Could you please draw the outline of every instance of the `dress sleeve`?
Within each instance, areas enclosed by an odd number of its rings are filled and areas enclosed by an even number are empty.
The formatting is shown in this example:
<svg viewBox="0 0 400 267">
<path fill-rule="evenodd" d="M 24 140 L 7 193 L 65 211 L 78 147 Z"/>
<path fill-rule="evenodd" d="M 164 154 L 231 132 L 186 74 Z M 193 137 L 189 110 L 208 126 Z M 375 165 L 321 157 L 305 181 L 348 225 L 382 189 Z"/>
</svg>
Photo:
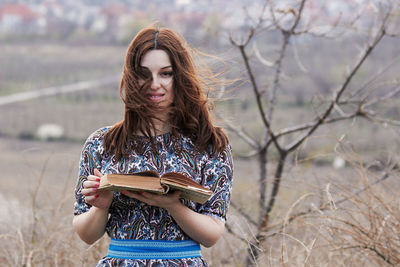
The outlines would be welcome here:
<svg viewBox="0 0 400 267">
<path fill-rule="evenodd" d="M 224 151 L 220 153 L 216 153 L 211 157 L 206 162 L 202 172 L 205 186 L 209 188 L 214 192 L 211 198 L 205 203 L 198 207 L 198 213 L 205 214 L 216 218 L 225 222 L 227 212 L 230 202 L 231 191 L 232 187 L 233 171 L 232 151 L 230 146 L 228 145 Z"/>
<path fill-rule="evenodd" d="M 102 146 L 102 142 L 99 141 L 100 132 L 98 131 L 89 136 L 83 147 L 80 158 L 78 178 L 77 183 L 75 189 L 75 194 L 74 215 L 78 215 L 87 211 L 90 209 L 91 205 L 87 204 L 84 197 L 81 192 L 83 186 L 83 182 L 87 180 L 88 175 L 93 174 L 95 168 L 101 170 L 101 149 L 98 148 Z"/>
</svg>

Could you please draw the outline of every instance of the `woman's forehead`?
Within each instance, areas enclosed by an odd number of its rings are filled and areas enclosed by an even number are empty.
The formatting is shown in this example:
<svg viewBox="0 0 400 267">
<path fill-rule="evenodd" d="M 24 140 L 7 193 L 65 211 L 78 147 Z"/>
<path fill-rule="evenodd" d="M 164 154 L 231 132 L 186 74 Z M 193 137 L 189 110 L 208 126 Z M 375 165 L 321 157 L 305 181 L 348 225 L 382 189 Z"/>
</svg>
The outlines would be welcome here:
<svg viewBox="0 0 400 267">
<path fill-rule="evenodd" d="M 171 62 L 169 57 L 167 53 L 163 50 L 158 49 L 156 50 L 151 50 L 144 54 L 140 65 L 149 69 L 158 68 L 165 68 L 171 66 Z"/>
</svg>

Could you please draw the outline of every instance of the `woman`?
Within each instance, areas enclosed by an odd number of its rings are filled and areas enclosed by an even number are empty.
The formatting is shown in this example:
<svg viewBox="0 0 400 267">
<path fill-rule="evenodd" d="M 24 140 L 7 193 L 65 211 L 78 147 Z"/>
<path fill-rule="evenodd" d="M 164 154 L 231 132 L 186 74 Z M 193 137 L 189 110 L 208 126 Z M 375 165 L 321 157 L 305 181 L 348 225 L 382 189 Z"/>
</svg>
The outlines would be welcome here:
<svg viewBox="0 0 400 267">
<path fill-rule="evenodd" d="M 97 266 L 159 266 L 208 266 L 201 256 L 199 244 L 208 247 L 214 245 L 223 233 L 226 215 L 229 204 L 232 181 L 232 163 L 231 150 L 227 137 L 222 129 L 213 125 L 209 113 L 207 100 L 202 91 L 201 82 L 189 52 L 190 48 L 176 32 L 166 28 L 160 29 L 149 27 L 138 33 L 129 46 L 126 56 L 120 88 L 120 94 L 125 106 L 124 119 L 113 126 L 99 129 L 88 138 L 83 148 L 80 162 L 79 177 L 75 192 L 76 198 L 73 225 L 80 238 L 88 244 L 92 244 L 107 232 L 111 239 L 108 255 L 99 262 Z M 204 205 L 180 199 L 180 193 L 176 192 L 165 195 L 157 195 L 145 192 L 135 193 L 128 191 L 115 192 L 105 191 L 97 192 L 101 175 L 109 173 L 132 173 L 147 170 L 155 170 L 161 174 L 172 171 L 183 173 L 214 192 L 212 196 Z"/>
</svg>

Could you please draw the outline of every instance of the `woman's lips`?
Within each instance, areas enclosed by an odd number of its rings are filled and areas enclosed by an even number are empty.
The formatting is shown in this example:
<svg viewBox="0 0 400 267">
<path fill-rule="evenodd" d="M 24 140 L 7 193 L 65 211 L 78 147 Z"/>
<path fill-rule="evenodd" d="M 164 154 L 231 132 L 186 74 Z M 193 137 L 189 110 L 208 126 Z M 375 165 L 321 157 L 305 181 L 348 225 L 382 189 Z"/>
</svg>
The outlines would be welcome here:
<svg viewBox="0 0 400 267">
<path fill-rule="evenodd" d="M 164 95 L 165 94 L 150 94 L 149 97 L 150 100 L 154 101 L 158 101 L 162 100 L 162 99 Z"/>
</svg>

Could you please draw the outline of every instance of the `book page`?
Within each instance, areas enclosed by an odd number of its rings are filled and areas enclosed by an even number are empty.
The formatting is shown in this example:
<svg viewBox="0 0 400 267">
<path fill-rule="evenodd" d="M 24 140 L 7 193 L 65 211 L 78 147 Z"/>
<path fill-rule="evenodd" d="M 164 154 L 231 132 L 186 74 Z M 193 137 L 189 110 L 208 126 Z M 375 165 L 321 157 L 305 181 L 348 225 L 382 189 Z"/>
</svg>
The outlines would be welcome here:
<svg viewBox="0 0 400 267">
<path fill-rule="evenodd" d="M 127 175 L 145 176 L 154 177 L 160 177 L 158 173 L 155 171 L 148 170 L 148 171 L 139 172 L 126 174 Z"/>
<path fill-rule="evenodd" d="M 180 197 L 194 201 L 198 203 L 203 204 L 212 196 L 213 192 L 210 190 L 201 190 L 200 192 L 198 188 L 189 187 L 175 186 L 171 184 L 170 185 L 169 184 L 171 192 L 172 191 L 178 190 L 182 192 Z"/>
<path fill-rule="evenodd" d="M 154 176 L 147 172 L 145 172 L 152 176 L 142 176 L 130 174 L 108 174 L 102 177 L 106 180 L 100 181 L 100 185 L 99 189 L 108 189 L 112 186 L 114 188 L 120 188 L 130 190 L 135 190 L 133 189 L 141 190 L 145 190 L 161 192 L 166 192 L 165 188 L 160 184 L 160 178 Z"/>
<path fill-rule="evenodd" d="M 161 188 L 161 189 L 140 188 L 136 188 L 131 186 L 122 186 L 110 185 L 106 185 L 98 188 L 100 189 L 98 190 L 102 190 L 119 191 L 126 190 L 138 192 L 141 191 L 145 191 L 150 193 L 159 194 L 166 194 L 168 190 L 168 189 Z"/>
<path fill-rule="evenodd" d="M 192 179 L 180 173 L 172 172 L 168 173 L 166 173 L 162 175 L 161 179 L 161 183 L 170 184 L 182 185 L 185 186 L 189 185 L 196 188 L 205 188 L 196 182 Z"/>
</svg>

